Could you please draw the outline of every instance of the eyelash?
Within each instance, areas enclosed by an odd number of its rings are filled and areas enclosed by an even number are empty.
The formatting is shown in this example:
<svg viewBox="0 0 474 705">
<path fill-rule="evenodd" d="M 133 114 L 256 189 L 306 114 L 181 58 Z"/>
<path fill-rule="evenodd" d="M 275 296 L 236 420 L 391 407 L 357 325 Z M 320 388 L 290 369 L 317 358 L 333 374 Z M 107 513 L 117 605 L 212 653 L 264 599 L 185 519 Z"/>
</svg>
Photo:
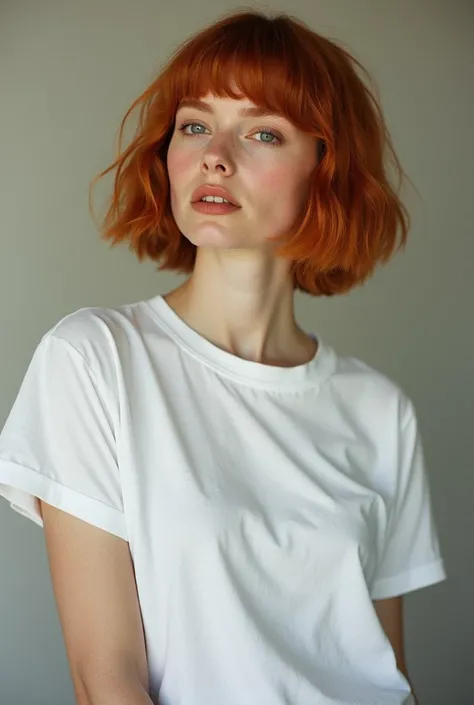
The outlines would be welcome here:
<svg viewBox="0 0 474 705">
<path fill-rule="evenodd" d="M 280 145 L 283 141 L 276 133 L 269 129 L 264 130 L 258 130 L 255 134 L 264 133 L 269 134 L 275 138 L 278 142 L 267 143 L 269 142 L 260 142 L 266 146 L 275 147 Z M 185 128 L 190 125 L 198 125 L 206 130 L 205 126 L 198 122 L 190 121 L 191 122 L 186 122 L 181 125 L 178 129 L 182 132 L 185 137 L 193 137 L 197 136 L 196 134 L 192 135 L 193 134 L 185 134 L 184 131 Z"/>
</svg>

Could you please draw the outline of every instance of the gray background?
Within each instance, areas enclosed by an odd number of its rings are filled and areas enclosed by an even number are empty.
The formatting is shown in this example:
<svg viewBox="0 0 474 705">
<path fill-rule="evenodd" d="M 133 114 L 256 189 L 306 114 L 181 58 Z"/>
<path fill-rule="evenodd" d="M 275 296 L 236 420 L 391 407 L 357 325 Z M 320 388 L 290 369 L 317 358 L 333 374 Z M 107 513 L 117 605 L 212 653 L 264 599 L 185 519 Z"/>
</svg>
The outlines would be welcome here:
<svg viewBox="0 0 474 705">
<path fill-rule="evenodd" d="M 413 399 L 419 418 L 431 480 L 434 508 L 449 580 L 406 597 L 406 642 L 409 668 L 421 705 L 467 705 L 473 701 L 473 476 L 471 444 L 474 430 L 473 334 L 474 270 L 473 225 L 474 217 L 474 3 L 460 0 L 288 0 L 250 6 L 292 12 L 319 32 L 344 42 L 372 73 L 381 91 L 382 104 L 398 155 L 421 196 L 407 189 L 406 200 L 414 220 L 408 247 L 360 289 L 332 300 L 296 295 L 297 315 L 305 329 L 318 332 L 340 352 L 355 355 L 394 378 Z M 119 122 L 129 105 L 150 82 L 169 53 L 190 34 L 236 5 L 218 0 L 158 2 L 151 0 L 83 0 L 74 3 L 61 0 L 4 0 L 0 7 L 1 156 L 0 161 L 1 250 L 0 269 L 0 329 L 1 333 L 0 424 L 5 420 L 39 337 L 63 315 L 87 305 L 114 305 L 163 293 L 181 282 L 183 277 L 156 272 L 153 263 L 138 263 L 125 247 L 111 249 L 98 236 L 87 209 L 87 188 L 92 177 L 112 161 Z M 75 702 L 49 576 L 42 530 L 13 512 L 4 500 L 0 500 L 0 705 L 68 705 Z M 97 209 L 111 183 L 97 188 Z"/>
</svg>

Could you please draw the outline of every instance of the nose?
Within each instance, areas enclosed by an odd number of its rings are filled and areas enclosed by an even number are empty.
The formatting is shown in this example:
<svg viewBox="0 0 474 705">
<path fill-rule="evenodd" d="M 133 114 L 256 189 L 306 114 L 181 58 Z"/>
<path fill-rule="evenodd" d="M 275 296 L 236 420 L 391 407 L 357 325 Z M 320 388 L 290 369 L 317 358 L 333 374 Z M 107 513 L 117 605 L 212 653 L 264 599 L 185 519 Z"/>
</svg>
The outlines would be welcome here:
<svg viewBox="0 0 474 705">
<path fill-rule="evenodd" d="M 229 152 L 229 148 L 228 141 L 222 137 L 219 139 L 214 138 L 206 147 L 203 154 L 201 168 L 204 172 L 222 171 L 227 174 L 232 173 L 235 169 L 235 164 Z"/>
</svg>

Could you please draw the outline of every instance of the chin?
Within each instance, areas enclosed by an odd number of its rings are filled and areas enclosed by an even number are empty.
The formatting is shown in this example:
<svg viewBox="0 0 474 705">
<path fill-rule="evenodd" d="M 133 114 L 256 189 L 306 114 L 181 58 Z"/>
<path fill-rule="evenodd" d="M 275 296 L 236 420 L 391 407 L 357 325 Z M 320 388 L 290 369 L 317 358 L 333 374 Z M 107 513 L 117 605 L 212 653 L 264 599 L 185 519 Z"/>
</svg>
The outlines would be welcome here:
<svg viewBox="0 0 474 705">
<path fill-rule="evenodd" d="M 262 239 L 261 235 L 257 240 L 254 233 L 250 232 L 246 229 L 226 226 L 223 222 L 215 222 L 208 220 L 204 223 L 197 225 L 194 221 L 191 225 L 187 219 L 182 224 L 176 221 L 179 228 L 184 237 L 190 242 L 197 247 L 201 247 L 221 249 L 248 250 L 263 250 L 267 251 L 272 248 L 268 240 Z"/>
</svg>

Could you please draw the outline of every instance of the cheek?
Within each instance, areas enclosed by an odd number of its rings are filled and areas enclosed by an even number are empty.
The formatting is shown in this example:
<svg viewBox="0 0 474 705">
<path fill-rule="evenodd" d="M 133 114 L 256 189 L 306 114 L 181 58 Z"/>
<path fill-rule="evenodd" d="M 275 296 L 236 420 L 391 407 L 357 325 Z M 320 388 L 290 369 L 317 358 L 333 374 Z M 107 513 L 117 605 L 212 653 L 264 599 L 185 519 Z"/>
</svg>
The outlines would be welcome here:
<svg viewBox="0 0 474 705">
<path fill-rule="evenodd" d="M 288 211 L 292 211 L 300 205 L 304 186 L 300 171 L 295 169 L 294 165 L 287 164 L 275 167 L 260 175 L 260 188 L 266 195 L 266 206 L 274 212 L 280 214 Z"/>
<path fill-rule="evenodd" d="M 286 192 L 286 185 L 289 180 L 287 170 L 280 168 L 276 169 L 274 168 L 263 175 L 262 179 L 265 187 L 271 193 L 280 192 L 283 188 Z"/>
<path fill-rule="evenodd" d="M 173 191 L 178 187 L 181 177 L 188 172 L 193 161 L 191 156 L 186 151 L 178 149 L 173 144 L 172 140 L 168 150 L 166 163 L 171 189 Z"/>
</svg>

